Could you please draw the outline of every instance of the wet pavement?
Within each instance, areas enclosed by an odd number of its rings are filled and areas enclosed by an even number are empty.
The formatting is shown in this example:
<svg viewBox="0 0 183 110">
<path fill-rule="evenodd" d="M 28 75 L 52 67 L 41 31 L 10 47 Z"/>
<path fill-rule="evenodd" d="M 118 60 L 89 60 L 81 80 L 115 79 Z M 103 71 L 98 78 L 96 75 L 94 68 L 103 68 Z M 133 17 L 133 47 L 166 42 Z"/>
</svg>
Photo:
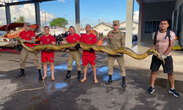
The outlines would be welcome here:
<svg viewBox="0 0 183 110">
<path fill-rule="evenodd" d="M 9 67 L 12 69 L 8 71 L 0 71 L 0 82 L 1 86 L 0 93 L 0 109 L 3 110 L 183 110 L 183 97 L 176 98 L 168 94 L 169 85 L 166 79 L 158 78 L 156 84 L 156 91 L 154 95 L 149 95 L 146 91 L 147 87 L 148 89 L 149 70 L 145 68 L 137 68 L 133 67 L 133 63 L 129 66 L 127 66 L 127 89 L 120 88 L 121 79 L 120 72 L 117 65 L 115 68 L 113 76 L 113 83 L 110 85 L 106 85 L 105 83 L 108 78 L 107 71 L 108 71 L 107 64 L 107 56 L 98 52 L 97 63 L 97 75 L 99 80 L 99 84 L 93 84 L 93 74 L 91 68 L 88 71 L 87 81 L 84 83 L 80 83 L 76 78 L 77 72 L 75 62 L 74 64 L 72 74 L 72 78 L 69 80 L 64 80 L 65 73 L 67 72 L 67 60 L 66 58 L 67 54 L 56 54 L 55 63 L 55 72 L 56 80 L 53 82 L 50 77 L 50 69 L 48 69 L 48 78 L 43 82 L 38 81 L 38 74 L 35 68 L 31 65 L 29 63 L 33 63 L 28 61 L 28 66 L 25 71 L 26 72 L 26 76 L 19 79 L 16 78 L 16 76 L 19 71 L 20 70 Z M 183 81 L 176 81 L 176 87 L 179 92 L 183 95 Z M 40 88 L 41 89 L 31 91 L 15 92 L 18 91 L 28 89 L 33 89 L 35 88 Z M 8 55 L 13 57 L 10 60 L 14 58 L 18 58 L 18 55 Z M 19 64 L 16 63 L 18 59 L 14 59 L 15 64 Z M 177 75 L 182 73 L 176 72 Z M 7 65 L 4 66 L 7 67 Z M 40 87 L 45 87 L 41 88 Z"/>
</svg>

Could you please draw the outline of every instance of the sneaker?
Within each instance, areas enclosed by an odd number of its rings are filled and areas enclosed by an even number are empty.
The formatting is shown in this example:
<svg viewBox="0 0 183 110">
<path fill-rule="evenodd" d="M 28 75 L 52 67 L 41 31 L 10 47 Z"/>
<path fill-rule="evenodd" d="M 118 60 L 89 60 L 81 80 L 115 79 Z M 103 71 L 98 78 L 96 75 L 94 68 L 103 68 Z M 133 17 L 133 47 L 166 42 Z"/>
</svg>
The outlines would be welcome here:
<svg viewBox="0 0 183 110">
<path fill-rule="evenodd" d="M 152 95 L 155 91 L 155 88 L 151 87 L 149 87 L 149 90 L 148 88 L 147 92 Z"/>
<path fill-rule="evenodd" d="M 176 97 L 179 97 L 180 95 L 178 92 L 177 93 L 175 89 L 170 89 L 168 93 Z"/>
<path fill-rule="evenodd" d="M 20 73 L 18 74 L 17 78 L 21 78 L 21 77 L 25 76 L 24 69 L 20 69 Z"/>
</svg>

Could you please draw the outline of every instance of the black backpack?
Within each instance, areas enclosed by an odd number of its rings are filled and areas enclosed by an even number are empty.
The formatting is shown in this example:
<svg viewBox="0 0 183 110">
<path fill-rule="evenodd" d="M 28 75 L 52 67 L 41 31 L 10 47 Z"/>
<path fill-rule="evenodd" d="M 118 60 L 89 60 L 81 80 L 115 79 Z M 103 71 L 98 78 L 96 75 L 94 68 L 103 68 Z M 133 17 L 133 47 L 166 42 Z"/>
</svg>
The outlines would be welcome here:
<svg viewBox="0 0 183 110">
<path fill-rule="evenodd" d="M 171 39 L 170 30 L 167 30 L 165 38 L 165 40 L 168 36 L 169 40 L 169 47 L 170 45 Z M 154 36 L 154 40 L 153 44 L 155 45 L 157 41 L 157 37 L 158 31 L 156 31 Z"/>
</svg>

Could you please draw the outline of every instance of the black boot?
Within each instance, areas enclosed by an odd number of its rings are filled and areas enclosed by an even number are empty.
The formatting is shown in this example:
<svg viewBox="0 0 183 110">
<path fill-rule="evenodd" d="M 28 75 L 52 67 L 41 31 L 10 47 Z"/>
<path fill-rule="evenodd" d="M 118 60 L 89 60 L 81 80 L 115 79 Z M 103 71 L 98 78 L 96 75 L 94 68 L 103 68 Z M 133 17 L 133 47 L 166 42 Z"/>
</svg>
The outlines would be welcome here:
<svg viewBox="0 0 183 110">
<path fill-rule="evenodd" d="M 71 71 L 67 71 L 67 73 L 65 77 L 66 80 L 71 78 Z"/>
<path fill-rule="evenodd" d="M 108 78 L 107 84 L 111 84 L 112 82 L 112 75 L 109 75 L 109 80 Z"/>
<path fill-rule="evenodd" d="M 122 81 L 121 86 L 122 88 L 126 88 L 126 77 L 124 76 L 122 76 Z"/>
<path fill-rule="evenodd" d="M 41 81 L 42 80 L 42 76 L 41 71 L 42 70 L 38 69 L 38 73 L 39 75 L 38 79 Z"/>
<path fill-rule="evenodd" d="M 81 76 L 81 71 L 78 71 L 77 78 L 80 82 Z"/>
<path fill-rule="evenodd" d="M 18 78 L 25 76 L 24 69 L 20 69 L 20 73 L 18 74 Z"/>
</svg>

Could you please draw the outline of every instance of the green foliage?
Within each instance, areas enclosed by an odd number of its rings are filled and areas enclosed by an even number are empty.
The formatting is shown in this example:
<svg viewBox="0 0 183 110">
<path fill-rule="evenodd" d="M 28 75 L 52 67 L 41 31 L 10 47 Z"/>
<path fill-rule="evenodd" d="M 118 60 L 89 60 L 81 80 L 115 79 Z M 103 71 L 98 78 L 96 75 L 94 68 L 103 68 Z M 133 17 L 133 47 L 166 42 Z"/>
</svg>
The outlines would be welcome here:
<svg viewBox="0 0 183 110">
<path fill-rule="evenodd" d="M 56 18 L 54 19 L 50 22 L 50 26 L 52 26 L 65 27 L 68 23 L 68 21 L 64 18 Z"/>
<path fill-rule="evenodd" d="M 17 20 L 16 22 L 20 23 L 24 23 L 24 17 L 22 16 L 20 16 Z"/>
</svg>

